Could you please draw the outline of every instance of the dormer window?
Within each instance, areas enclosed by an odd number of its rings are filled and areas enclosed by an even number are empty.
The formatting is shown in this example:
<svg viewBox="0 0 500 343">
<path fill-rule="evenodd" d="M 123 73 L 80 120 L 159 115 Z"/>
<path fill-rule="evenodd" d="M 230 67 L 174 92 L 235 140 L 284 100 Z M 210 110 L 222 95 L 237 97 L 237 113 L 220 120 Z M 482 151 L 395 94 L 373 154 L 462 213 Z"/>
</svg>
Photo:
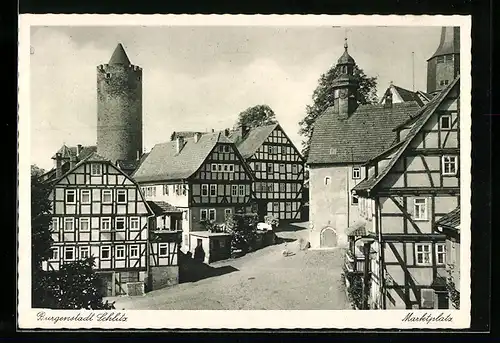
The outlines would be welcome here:
<svg viewBox="0 0 500 343">
<path fill-rule="evenodd" d="M 92 163 L 91 166 L 91 175 L 94 176 L 98 176 L 102 175 L 102 168 L 101 164 L 96 163 Z"/>
<path fill-rule="evenodd" d="M 337 153 L 337 148 L 330 148 L 329 154 L 332 155 L 336 155 Z"/>
<path fill-rule="evenodd" d="M 352 172 L 352 178 L 355 179 L 360 179 L 361 177 L 361 168 L 359 167 L 353 167 Z"/>
</svg>

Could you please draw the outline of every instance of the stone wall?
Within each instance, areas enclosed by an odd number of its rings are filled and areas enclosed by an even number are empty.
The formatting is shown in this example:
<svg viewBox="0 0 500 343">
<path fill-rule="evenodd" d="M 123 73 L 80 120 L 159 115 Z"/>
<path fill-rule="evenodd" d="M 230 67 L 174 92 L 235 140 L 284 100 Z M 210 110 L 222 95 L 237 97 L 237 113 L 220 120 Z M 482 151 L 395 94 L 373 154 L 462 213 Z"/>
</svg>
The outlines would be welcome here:
<svg viewBox="0 0 500 343">
<path fill-rule="evenodd" d="M 150 272 L 148 279 L 148 283 L 150 287 L 149 291 L 154 290 L 160 289 L 166 287 L 175 285 L 179 283 L 179 266 L 160 266 L 158 267 L 151 267 Z"/>
</svg>

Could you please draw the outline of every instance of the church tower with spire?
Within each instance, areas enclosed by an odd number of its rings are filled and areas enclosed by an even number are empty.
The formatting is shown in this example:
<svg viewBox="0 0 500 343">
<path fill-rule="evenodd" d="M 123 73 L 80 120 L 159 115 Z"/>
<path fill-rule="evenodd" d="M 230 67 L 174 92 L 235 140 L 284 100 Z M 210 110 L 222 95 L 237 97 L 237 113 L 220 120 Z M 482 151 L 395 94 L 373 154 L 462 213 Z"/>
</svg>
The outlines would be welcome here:
<svg viewBox="0 0 500 343">
<path fill-rule="evenodd" d="M 122 45 L 118 44 L 108 63 L 97 66 L 97 153 L 113 162 L 137 160 L 142 153 L 143 138 L 142 133 L 142 68 L 132 65 Z"/>
<path fill-rule="evenodd" d="M 454 80 L 460 71 L 460 27 L 442 27 L 440 42 L 436 51 L 427 61 L 427 93 L 433 95 L 438 93 Z"/>
<path fill-rule="evenodd" d="M 346 37 L 344 47 L 344 52 L 337 62 L 337 69 L 339 73 L 338 77 L 334 80 L 332 87 L 334 90 L 334 113 L 339 116 L 339 118 L 344 119 L 348 118 L 357 108 L 357 93 L 359 85 L 358 81 L 354 76 L 354 70 L 355 62 L 353 58 L 349 55 L 348 50 L 347 38 Z"/>
</svg>

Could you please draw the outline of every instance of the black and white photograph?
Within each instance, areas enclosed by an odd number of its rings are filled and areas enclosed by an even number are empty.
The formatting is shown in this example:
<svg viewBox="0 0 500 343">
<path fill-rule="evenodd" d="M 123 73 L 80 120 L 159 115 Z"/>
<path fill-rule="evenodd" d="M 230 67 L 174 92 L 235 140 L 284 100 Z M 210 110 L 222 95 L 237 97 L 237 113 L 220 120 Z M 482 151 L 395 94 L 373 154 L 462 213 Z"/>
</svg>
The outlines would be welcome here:
<svg viewBox="0 0 500 343">
<path fill-rule="evenodd" d="M 25 15 L 20 18 L 19 75 L 19 314 L 21 328 L 464 328 L 470 324 L 470 205 L 471 47 L 470 17 L 461 16 L 333 16 L 190 16 Z"/>
</svg>

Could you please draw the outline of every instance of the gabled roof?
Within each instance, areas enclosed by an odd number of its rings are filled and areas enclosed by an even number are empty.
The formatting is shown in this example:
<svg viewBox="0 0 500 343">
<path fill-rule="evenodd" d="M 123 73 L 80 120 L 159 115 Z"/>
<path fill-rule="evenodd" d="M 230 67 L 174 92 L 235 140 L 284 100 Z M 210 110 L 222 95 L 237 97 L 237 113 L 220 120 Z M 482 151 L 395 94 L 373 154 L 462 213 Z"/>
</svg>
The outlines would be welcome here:
<svg viewBox="0 0 500 343">
<path fill-rule="evenodd" d="M 139 167 L 148 155 L 150 153 L 144 153 L 140 158 L 139 160 L 117 160 L 116 164 L 117 164 L 118 168 L 130 175 Z"/>
<path fill-rule="evenodd" d="M 182 211 L 166 202 L 162 201 L 147 201 L 148 204 L 152 211 L 155 215 L 169 214 L 176 213 L 182 213 Z"/>
<path fill-rule="evenodd" d="M 391 89 L 395 92 L 402 101 L 403 102 L 409 102 L 414 101 L 420 106 L 425 105 L 432 97 L 420 91 L 411 91 L 401 87 L 391 84 L 388 88 L 379 102 L 381 105 L 384 101 Z"/>
<path fill-rule="evenodd" d="M 214 147 L 219 143 L 233 143 L 220 132 L 207 134 L 202 135 L 196 144 L 193 138 L 185 139 L 184 144 L 179 153 L 177 151 L 177 141 L 171 141 L 155 145 L 136 171 L 131 176 L 138 182 L 177 180 L 187 179 L 197 171 L 211 152 Z"/>
<path fill-rule="evenodd" d="M 460 206 L 459 206 L 438 220 L 436 221 L 435 225 L 438 226 L 454 229 L 458 229 L 460 225 Z"/>
<path fill-rule="evenodd" d="M 248 133 L 243 137 L 241 135 L 241 130 L 235 130 L 230 133 L 229 137 L 236 145 L 240 153 L 245 159 L 251 157 L 262 145 L 269 136 L 279 125 L 277 122 L 273 124 L 250 128 Z"/>
<path fill-rule="evenodd" d="M 383 179 L 396 163 L 414 138 L 435 112 L 435 111 L 446 97 L 453 87 L 459 83 L 459 75 L 451 84 L 435 97 L 425 106 L 418 112 L 418 117 L 409 132 L 402 144 L 394 156 L 384 169 L 377 175 L 362 181 L 352 189 L 356 192 L 365 191 L 370 191 Z"/>
<path fill-rule="evenodd" d="M 322 116 L 318 118 L 314 126 L 310 147 L 308 162 L 309 165 L 318 164 L 341 163 L 363 163 L 382 152 L 391 146 L 397 137 L 391 129 L 412 117 L 421 108 L 415 101 L 402 103 L 395 103 L 389 106 L 379 104 L 361 105 L 346 119 L 339 118 L 333 107 L 328 108 Z"/>
<path fill-rule="evenodd" d="M 55 159 L 57 153 L 61 153 L 63 159 L 68 159 L 72 157 L 79 157 L 81 159 L 82 159 L 93 153 L 97 151 L 97 147 L 95 146 L 82 146 L 82 148 L 79 156 L 77 156 L 77 151 L 78 147 L 74 146 L 69 147 L 65 145 L 63 145 L 52 157 L 52 159 Z"/>
<path fill-rule="evenodd" d="M 131 63 L 121 43 L 119 43 L 115 49 L 108 63 L 109 64 L 119 64 L 130 65 Z"/>
</svg>

